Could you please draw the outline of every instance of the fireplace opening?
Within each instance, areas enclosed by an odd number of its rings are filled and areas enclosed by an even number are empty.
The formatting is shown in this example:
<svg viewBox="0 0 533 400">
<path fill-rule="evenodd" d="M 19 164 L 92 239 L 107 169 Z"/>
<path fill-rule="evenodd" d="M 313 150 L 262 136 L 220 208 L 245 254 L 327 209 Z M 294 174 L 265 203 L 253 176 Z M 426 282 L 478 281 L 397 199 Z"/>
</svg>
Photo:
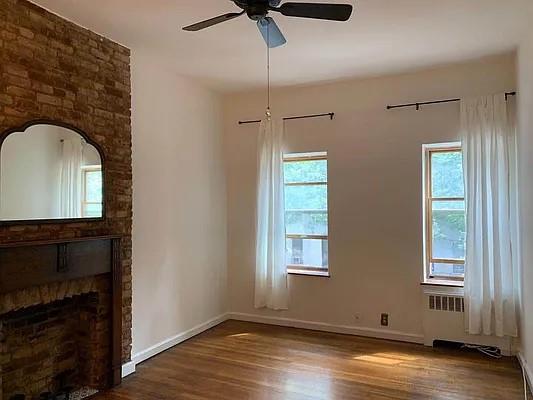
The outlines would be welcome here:
<svg viewBox="0 0 533 400">
<path fill-rule="evenodd" d="M 0 400 L 78 400 L 91 396 L 97 391 L 103 391 L 119 384 L 121 380 L 122 320 L 122 287 L 121 238 L 114 236 L 34 241 L 0 245 Z"/>
<path fill-rule="evenodd" d="M 46 304 L 41 304 L 6 313 L 0 316 L 0 400 L 76 400 L 88 397 L 109 386 L 109 363 L 111 351 L 110 301 L 105 292 L 97 291 L 76 295 Z M 106 285 L 108 280 L 101 278 L 99 286 Z"/>
</svg>

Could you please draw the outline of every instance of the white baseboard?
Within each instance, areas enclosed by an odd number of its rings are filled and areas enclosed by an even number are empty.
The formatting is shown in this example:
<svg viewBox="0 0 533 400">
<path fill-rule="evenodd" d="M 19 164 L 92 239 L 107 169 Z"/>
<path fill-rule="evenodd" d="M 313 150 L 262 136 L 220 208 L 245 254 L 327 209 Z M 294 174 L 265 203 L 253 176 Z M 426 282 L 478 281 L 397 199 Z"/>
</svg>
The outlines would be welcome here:
<svg viewBox="0 0 533 400">
<path fill-rule="evenodd" d="M 158 354 L 203 332 L 223 322 L 227 319 L 226 314 L 222 314 L 212 319 L 177 335 L 169 338 L 153 346 L 138 353 L 133 355 L 133 361 L 138 364 Z"/>
<path fill-rule="evenodd" d="M 424 343 L 424 336 L 415 334 L 392 330 L 385 329 L 379 329 L 364 327 L 358 327 L 341 325 L 337 325 L 319 322 L 298 320 L 287 318 L 264 316 L 242 313 L 227 313 L 227 319 L 237 320 L 251 322 L 282 326 L 306 329 L 318 331 L 337 333 L 398 341 L 422 344 Z"/>
<path fill-rule="evenodd" d="M 136 368 L 136 364 L 132 361 L 122 365 L 122 378 L 123 378 L 134 373 L 135 373 Z"/>
<path fill-rule="evenodd" d="M 131 362 L 123 365 L 122 370 L 122 378 L 135 372 L 136 368 L 136 365 L 153 357 L 209 329 L 227 320 L 227 314 L 222 314 L 208 321 L 179 334 L 164 340 L 140 352 L 133 355 Z"/>
<path fill-rule="evenodd" d="M 530 391 L 533 395 L 533 372 L 527 362 L 525 358 L 521 352 L 518 352 L 517 357 L 524 372 L 529 386 Z"/>
</svg>

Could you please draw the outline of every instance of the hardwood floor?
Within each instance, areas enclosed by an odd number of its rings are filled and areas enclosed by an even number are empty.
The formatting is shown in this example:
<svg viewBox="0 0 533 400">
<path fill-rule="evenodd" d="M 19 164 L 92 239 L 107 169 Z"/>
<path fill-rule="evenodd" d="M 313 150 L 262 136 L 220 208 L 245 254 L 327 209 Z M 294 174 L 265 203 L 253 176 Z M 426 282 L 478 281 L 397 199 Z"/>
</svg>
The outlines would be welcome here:
<svg viewBox="0 0 533 400">
<path fill-rule="evenodd" d="M 334 399 L 388 400 L 395 399 L 486 400 L 523 400 L 522 374 L 515 358 L 490 359 L 475 352 L 435 349 L 410 344 L 233 321 L 228 321 L 138 366 L 136 374 L 125 379 L 121 387 L 96 397 L 97 400 L 214 399 L 240 400 L 271 399 L 297 400 Z"/>
</svg>

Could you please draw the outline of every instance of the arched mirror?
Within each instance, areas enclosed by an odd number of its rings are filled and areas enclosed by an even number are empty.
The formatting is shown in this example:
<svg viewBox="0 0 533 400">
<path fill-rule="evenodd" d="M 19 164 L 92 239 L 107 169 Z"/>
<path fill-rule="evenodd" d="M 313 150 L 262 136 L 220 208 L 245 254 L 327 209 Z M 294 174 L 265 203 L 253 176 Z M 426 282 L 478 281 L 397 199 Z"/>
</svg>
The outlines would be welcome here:
<svg viewBox="0 0 533 400">
<path fill-rule="evenodd" d="M 0 136 L 0 223 L 30 222 L 59 222 L 63 220 L 92 219 L 102 219 L 104 215 L 104 193 L 103 162 L 100 151 L 88 141 L 87 136 L 77 129 L 54 123 L 36 122 L 17 130 L 10 130 Z"/>
</svg>

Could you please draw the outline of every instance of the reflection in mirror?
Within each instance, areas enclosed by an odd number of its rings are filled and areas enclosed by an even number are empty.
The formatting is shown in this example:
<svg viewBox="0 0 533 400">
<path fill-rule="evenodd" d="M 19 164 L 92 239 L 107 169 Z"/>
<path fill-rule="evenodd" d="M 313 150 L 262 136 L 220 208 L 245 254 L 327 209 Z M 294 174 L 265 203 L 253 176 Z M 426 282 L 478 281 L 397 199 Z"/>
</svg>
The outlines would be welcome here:
<svg viewBox="0 0 533 400">
<path fill-rule="evenodd" d="M 0 151 L 0 221 L 40 220 L 90 218 L 99 218 L 103 216 L 103 191 L 102 162 L 99 151 L 76 132 L 63 127 L 42 124 L 30 126 L 25 132 L 12 133 L 5 138 Z"/>
</svg>

